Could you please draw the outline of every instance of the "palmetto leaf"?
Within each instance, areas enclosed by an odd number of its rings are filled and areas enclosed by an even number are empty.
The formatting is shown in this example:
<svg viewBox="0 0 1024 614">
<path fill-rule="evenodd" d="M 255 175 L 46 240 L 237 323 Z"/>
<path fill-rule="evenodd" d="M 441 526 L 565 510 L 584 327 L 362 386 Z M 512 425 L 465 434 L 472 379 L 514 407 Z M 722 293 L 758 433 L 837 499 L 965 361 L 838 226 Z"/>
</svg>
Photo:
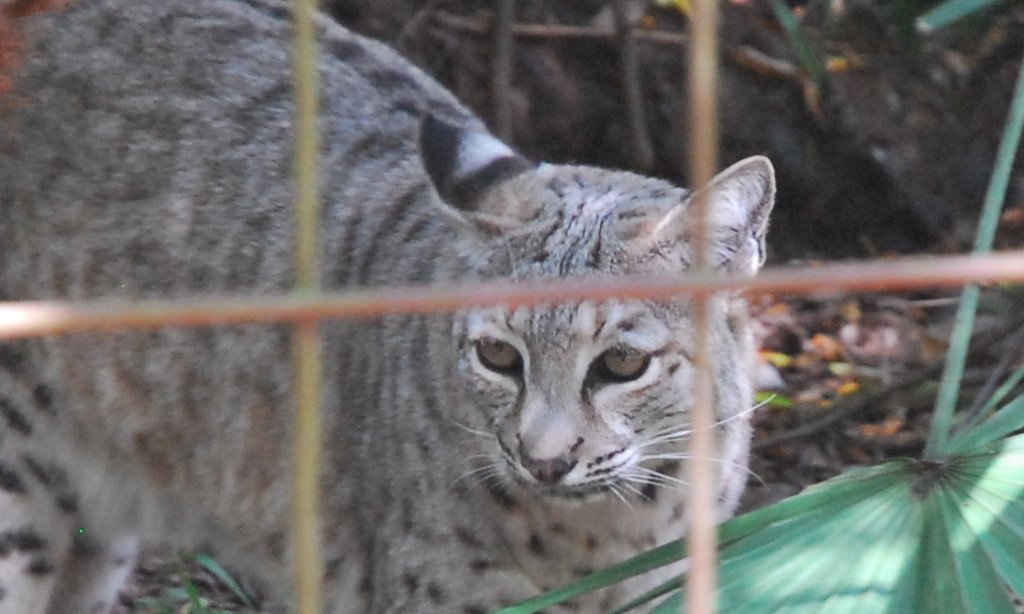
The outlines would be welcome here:
<svg viewBox="0 0 1024 614">
<path fill-rule="evenodd" d="M 985 442 L 990 442 L 1024 428 L 1024 395 L 1009 403 L 993 416 L 967 430 L 957 434 L 948 442 L 947 449 L 952 452 L 957 452 L 969 449 Z M 1024 373 L 1024 364 L 1017 372 Z"/>
<path fill-rule="evenodd" d="M 737 525 L 751 524 L 751 528 L 730 539 L 730 523 L 722 527 L 720 612 L 836 614 L 851 612 L 1014 614 L 1009 588 L 1024 595 L 1024 434 L 1009 439 L 975 449 L 941 463 L 902 460 L 855 472 L 813 488 L 777 507 L 789 508 L 785 515 L 761 524 L 755 518 L 737 519 Z"/>
<path fill-rule="evenodd" d="M 905 459 L 851 472 L 770 507 L 734 519 L 720 528 L 720 613 L 825 614 L 870 613 L 985 614 L 1014 613 L 1011 592 L 1024 595 L 1024 434 L 982 445 L 937 463 Z M 651 567 L 653 552 L 603 572 L 600 581 L 577 586 L 582 590 L 605 586 Z M 657 614 L 680 611 L 682 601 L 678 590 L 653 610 Z M 656 550 L 660 563 L 682 555 L 682 546 L 674 545 Z M 553 602 L 549 599 L 506 612 L 533 612 Z M 569 587 L 560 597 L 567 598 L 580 592 Z"/>
<path fill-rule="evenodd" d="M 768 612 L 837 614 L 849 612 L 1014 613 L 1007 587 L 1024 595 L 1024 436 L 1017 436 L 938 464 L 904 460 L 854 472 L 811 489 L 776 506 L 735 519 L 722 527 L 720 612 Z M 677 597 L 655 611 L 677 612 L 681 600 Z"/>
</svg>

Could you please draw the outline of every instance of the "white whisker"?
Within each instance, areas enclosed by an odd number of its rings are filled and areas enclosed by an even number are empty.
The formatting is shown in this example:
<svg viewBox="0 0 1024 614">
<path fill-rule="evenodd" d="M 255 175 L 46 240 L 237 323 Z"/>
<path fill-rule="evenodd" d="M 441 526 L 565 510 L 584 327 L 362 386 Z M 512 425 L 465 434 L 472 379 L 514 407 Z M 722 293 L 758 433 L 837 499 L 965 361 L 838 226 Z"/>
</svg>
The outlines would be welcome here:
<svg viewBox="0 0 1024 614">
<path fill-rule="evenodd" d="M 668 452 L 664 453 L 649 455 L 641 455 L 642 461 L 655 460 L 688 460 L 692 456 L 687 452 Z"/>
<path fill-rule="evenodd" d="M 480 453 L 465 457 L 465 460 L 470 461 L 480 459 L 493 459 L 493 455 L 485 453 Z"/>
<path fill-rule="evenodd" d="M 464 431 L 488 440 L 497 440 L 497 438 L 494 434 L 469 427 L 455 420 L 449 420 L 452 424 Z"/>
<path fill-rule="evenodd" d="M 715 423 L 715 426 L 720 426 L 735 420 L 749 416 L 758 409 L 764 406 L 769 402 L 766 400 L 756 404 L 749 408 L 725 419 Z"/>
<path fill-rule="evenodd" d="M 467 487 L 473 489 L 485 483 L 489 480 L 499 478 L 501 474 L 500 466 L 495 462 L 480 466 L 465 472 L 452 482 L 453 486 L 464 480 L 472 480 Z M 491 458 L 485 455 L 477 455 L 480 457 Z"/>
<path fill-rule="evenodd" d="M 659 481 L 661 483 L 671 483 L 681 485 L 686 485 L 685 481 L 679 478 L 665 474 L 649 468 L 641 466 L 637 466 L 631 469 L 651 479 Z"/>
<path fill-rule="evenodd" d="M 750 469 L 746 463 L 738 462 L 717 457 L 710 459 L 715 463 L 737 469 L 759 481 L 764 485 L 764 480 L 758 475 Z M 645 455 L 642 456 L 640 462 L 663 460 L 669 460 L 686 461 L 693 457 L 690 453 L 665 453 L 667 454 Z M 650 469 L 642 468 L 648 471 L 652 471 Z"/>
<path fill-rule="evenodd" d="M 621 477 L 634 482 L 647 483 L 660 483 L 663 481 L 658 477 L 664 475 L 656 471 L 643 467 L 635 466 L 619 475 Z"/>
<path fill-rule="evenodd" d="M 662 443 L 676 441 L 685 438 L 691 434 L 693 430 L 688 427 L 681 428 L 673 426 L 657 432 L 654 437 L 644 442 L 640 446 L 641 448 Z"/>
<path fill-rule="evenodd" d="M 635 511 L 633 506 L 624 494 L 620 490 L 621 487 L 628 487 L 625 483 L 608 482 L 607 485 L 609 491 L 631 510 Z M 640 493 L 634 489 L 630 488 L 639 495 Z"/>
<path fill-rule="evenodd" d="M 691 435 L 694 429 L 687 425 L 682 426 L 673 424 L 655 432 L 653 437 L 639 444 L 638 449 L 644 448 L 663 443 L 673 442 L 684 439 Z M 714 428 L 728 424 L 734 421 L 748 416 L 758 409 L 766 405 L 768 400 L 756 404 L 749 408 L 725 419 L 715 422 L 711 428 Z"/>
<path fill-rule="evenodd" d="M 653 485 L 659 486 L 663 484 L 662 482 L 652 477 L 638 474 L 627 473 L 620 476 L 624 483 L 634 484 Z"/>
</svg>

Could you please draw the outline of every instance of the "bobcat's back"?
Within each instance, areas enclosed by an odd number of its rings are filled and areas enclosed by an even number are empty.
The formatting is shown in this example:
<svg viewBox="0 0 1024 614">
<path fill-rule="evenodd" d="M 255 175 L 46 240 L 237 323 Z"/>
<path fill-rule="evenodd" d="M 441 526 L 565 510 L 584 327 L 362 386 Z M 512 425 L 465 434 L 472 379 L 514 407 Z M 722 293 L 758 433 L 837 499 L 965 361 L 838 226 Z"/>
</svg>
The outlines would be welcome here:
<svg viewBox="0 0 1024 614">
<path fill-rule="evenodd" d="M 685 462 L 693 342 L 687 302 L 619 301 L 472 310 L 448 316 L 392 316 L 365 322 L 323 324 L 323 509 L 327 612 L 481 612 L 499 607 L 677 536 L 687 497 L 680 480 Z M 291 36 L 287 4 L 273 0 L 77 0 L 64 13 L 24 19 L 29 45 L 14 92 L 0 106 L 0 300 L 182 297 L 223 293 L 266 294 L 286 291 L 293 283 Z M 286 326 L 236 325 L 0 342 L 0 613 L 103 612 L 113 600 L 140 542 L 207 548 L 250 575 L 272 608 L 288 602 L 291 397 L 290 331 Z M 320 20 L 322 206 L 319 269 L 325 287 L 683 272 L 691 260 L 688 191 L 635 175 L 577 166 L 534 165 L 497 140 L 448 93 L 389 49 Z M 759 268 L 775 184 L 767 159 L 753 158 L 733 166 L 706 188 L 713 205 L 712 260 L 722 270 L 751 274 Z M 749 350 L 740 303 L 722 296 L 713 302 L 722 467 L 722 511 L 729 514 L 744 480 L 750 388 L 745 366 Z M 576 605 L 588 612 L 623 599 L 611 590 Z"/>
</svg>

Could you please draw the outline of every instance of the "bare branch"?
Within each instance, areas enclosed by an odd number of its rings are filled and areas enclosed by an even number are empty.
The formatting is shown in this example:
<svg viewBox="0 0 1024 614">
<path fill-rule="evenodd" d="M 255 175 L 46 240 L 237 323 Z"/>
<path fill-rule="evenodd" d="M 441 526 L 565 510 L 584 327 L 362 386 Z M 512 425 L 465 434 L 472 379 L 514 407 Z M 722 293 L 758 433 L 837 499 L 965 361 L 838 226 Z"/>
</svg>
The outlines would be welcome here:
<svg viewBox="0 0 1024 614">
<path fill-rule="evenodd" d="M 654 153 L 646 123 L 636 44 L 633 26 L 629 19 L 626 4 L 627 0 L 612 0 L 611 5 L 615 21 L 620 51 L 620 74 L 626 110 L 631 147 L 631 165 L 637 172 L 648 172 L 654 165 Z"/>
<path fill-rule="evenodd" d="M 513 24 L 512 33 L 515 37 L 530 38 L 596 38 L 613 39 L 617 34 L 614 28 L 547 24 Z M 480 35 L 487 35 L 493 26 L 490 20 L 482 20 L 464 17 L 438 10 L 432 15 L 438 23 L 446 27 Z M 661 30 L 638 30 L 633 34 L 638 40 L 671 45 L 686 45 L 688 38 L 683 34 Z"/>
<path fill-rule="evenodd" d="M 497 0 L 498 7 L 493 34 L 494 47 L 491 98 L 493 113 L 493 128 L 497 136 L 507 142 L 513 137 L 510 107 L 510 97 L 513 62 L 513 44 L 514 0 Z"/>
</svg>

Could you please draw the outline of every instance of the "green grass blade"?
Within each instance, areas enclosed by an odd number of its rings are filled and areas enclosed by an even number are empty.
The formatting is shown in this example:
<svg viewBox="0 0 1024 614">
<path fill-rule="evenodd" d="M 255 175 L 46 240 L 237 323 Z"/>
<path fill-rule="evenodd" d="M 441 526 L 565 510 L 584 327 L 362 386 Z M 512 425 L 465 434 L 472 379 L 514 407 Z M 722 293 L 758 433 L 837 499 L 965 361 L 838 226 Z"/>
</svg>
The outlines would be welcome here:
<svg viewBox="0 0 1024 614">
<path fill-rule="evenodd" d="M 792 48 L 796 54 L 801 65 L 819 91 L 824 92 L 826 86 L 824 64 L 819 55 L 804 32 L 792 9 L 783 0 L 769 0 L 770 5 L 777 20 L 782 27 Z"/>
<path fill-rule="evenodd" d="M 957 434 L 949 443 L 947 447 L 952 453 L 965 452 L 973 448 L 994 442 L 1024 427 L 1024 394 L 999 410 L 986 420 L 968 430 Z"/>
<path fill-rule="evenodd" d="M 145 597 L 136 601 L 134 607 L 135 611 L 141 610 L 150 614 L 154 613 L 159 614 L 174 614 L 172 608 L 162 599 L 155 597 Z"/>
<path fill-rule="evenodd" d="M 1022 363 L 1018 369 L 993 393 L 992 397 L 989 401 L 983 408 L 981 414 L 986 414 L 1002 401 L 1024 378 L 1024 363 Z"/>
<path fill-rule="evenodd" d="M 677 577 L 663 583 L 640 596 L 613 610 L 610 614 L 623 614 L 642 605 L 647 604 L 673 591 L 678 591 L 682 585 L 682 575 Z"/>
<path fill-rule="evenodd" d="M 228 572 L 209 556 L 202 554 L 194 554 L 190 556 L 195 560 L 213 575 L 237 597 L 246 607 L 251 608 L 255 607 L 253 603 L 246 593 L 234 578 Z"/>
<path fill-rule="evenodd" d="M 794 406 L 793 402 L 790 398 L 774 392 L 757 392 L 754 396 L 754 404 L 759 407 L 763 405 L 770 407 L 785 408 L 790 408 Z"/>
<path fill-rule="evenodd" d="M 682 592 L 676 592 L 654 608 L 653 608 L 649 614 L 678 614 L 683 611 L 683 599 Z"/>
<path fill-rule="evenodd" d="M 675 541 L 651 550 L 617 565 L 598 571 L 555 590 L 494 613 L 497 614 L 532 614 L 545 608 L 641 574 L 677 561 L 683 558 L 685 547 L 680 541 Z"/>
<path fill-rule="evenodd" d="M 926 460 L 939 460 L 949 451 L 947 444 L 952 424 L 976 310 L 979 292 L 977 285 L 969 285 L 965 287 L 956 319 L 945 369 L 942 378 L 931 427 L 924 454 Z M 992 176 L 990 180 L 980 220 L 973 253 L 983 253 L 991 250 L 999 217 L 1005 198 L 1013 163 L 1024 127 L 1024 60 L 1023 58 L 1010 107 L 1009 116 L 1003 131 Z"/>
<path fill-rule="evenodd" d="M 994 410 L 1004 399 L 1024 378 L 1024 363 L 1022 363 L 1018 369 L 1005 380 L 986 402 L 982 408 L 976 414 L 971 421 L 961 427 L 961 433 L 954 437 L 955 439 L 968 431 L 972 430 L 992 414 Z"/>
<path fill-rule="evenodd" d="M 187 575 L 183 576 L 185 588 L 187 595 L 187 601 L 192 610 L 202 612 L 206 610 L 205 605 L 202 600 L 195 585 Z"/>
<path fill-rule="evenodd" d="M 950 345 L 941 379 L 929 435 L 923 455 L 924 460 L 940 461 L 948 450 L 947 444 L 952 426 L 954 413 L 957 403 L 966 361 L 967 354 L 974 323 L 980 290 L 977 285 L 970 284 L 964 287 L 951 335 Z"/>
<path fill-rule="evenodd" d="M 1012 171 L 1014 161 L 1024 128 L 1024 58 L 1022 60 L 1014 92 L 1009 108 L 1008 118 L 1002 134 L 991 179 L 986 194 L 975 243 L 974 253 L 990 252 L 993 245 L 1001 211 Z"/>
<path fill-rule="evenodd" d="M 947 25 L 977 11 L 999 2 L 1002 0 L 949 0 L 932 9 L 917 19 L 917 30 L 924 32 L 929 32 Z"/>
</svg>

